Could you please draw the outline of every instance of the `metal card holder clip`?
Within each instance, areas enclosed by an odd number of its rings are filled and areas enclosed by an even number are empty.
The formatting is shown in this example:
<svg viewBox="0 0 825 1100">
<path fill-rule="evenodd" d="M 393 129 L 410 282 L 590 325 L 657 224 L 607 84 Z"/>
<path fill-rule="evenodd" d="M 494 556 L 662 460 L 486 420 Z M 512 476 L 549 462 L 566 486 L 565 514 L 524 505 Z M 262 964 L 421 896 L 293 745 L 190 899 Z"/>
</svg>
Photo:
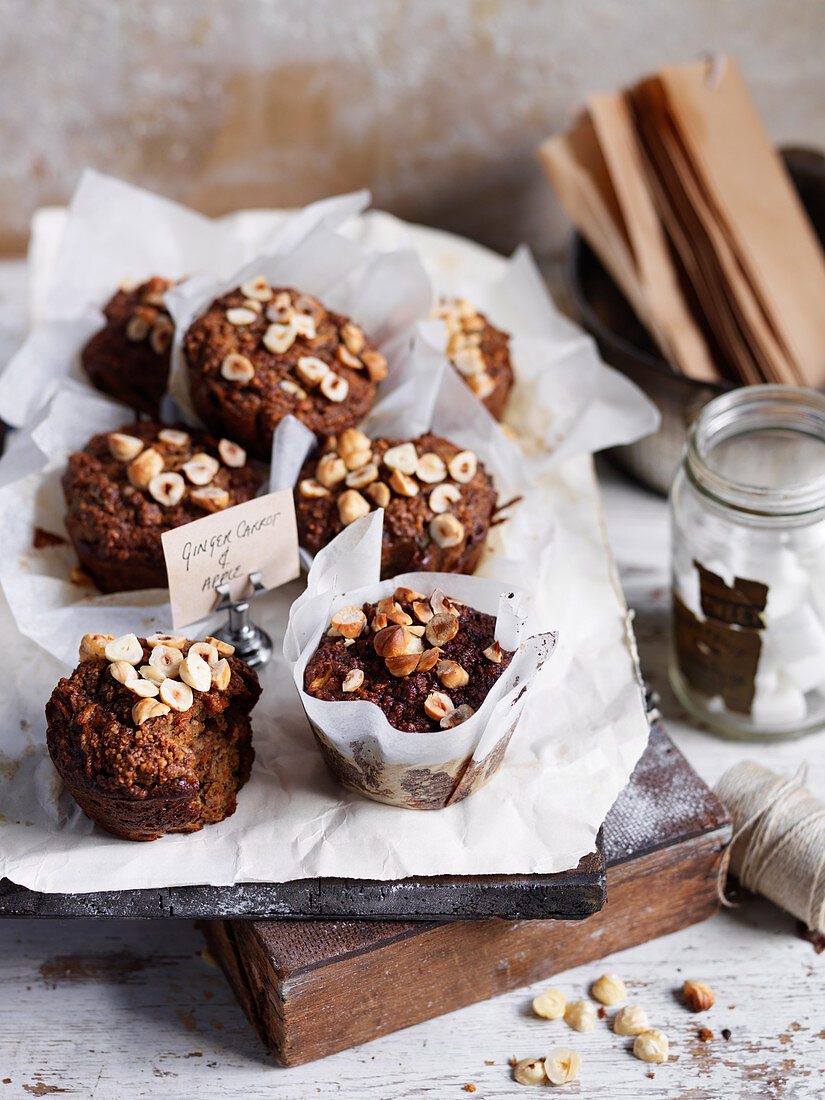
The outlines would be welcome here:
<svg viewBox="0 0 825 1100">
<path fill-rule="evenodd" d="M 273 646 L 270 636 L 262 629 L 249 620 L 249 607 L 251 599 L 257 594 L 266 591 L 262 581 L 262 573 L 259 571 L 249 574 L 249 582 L 253 590 L 252 596 L 239 601 L 233 601 L 227 584 L 218 585 L 215 590 L 220 598 L 215 611 L 228 611 L 228 622 L 214 632 L 215 637 L 235 646 L 235 655 L 253 667 L 265 664 L 271 657 Z"/>
</svg>

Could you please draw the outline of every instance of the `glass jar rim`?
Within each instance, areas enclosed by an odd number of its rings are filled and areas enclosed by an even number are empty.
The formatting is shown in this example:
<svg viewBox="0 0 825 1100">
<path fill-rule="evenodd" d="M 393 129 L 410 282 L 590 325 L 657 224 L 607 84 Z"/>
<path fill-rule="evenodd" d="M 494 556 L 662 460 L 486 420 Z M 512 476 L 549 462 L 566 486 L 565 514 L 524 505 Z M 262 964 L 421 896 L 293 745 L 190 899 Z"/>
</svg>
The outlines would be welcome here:
<svg viewBox="0 0 825 1100">
<path fill-rule="evenodd" d="M 711 448 L 727 440 L 755 432 L 777 430 L 795 432 L 825 442 L 825 395 L 814 390 L 791 386 L 766 384 L 738 388 L 717 397 L 704 406 L 689 430 L 684 461 L 687 474 L 698 490 L 726 507 L 759 516 L 777 518 L 808 515 L 825 508 L 825 473 L 806 482 L 790 486 L 766 487 L 732 479 L 714 468 L 708 457 Z"/>
</svg>

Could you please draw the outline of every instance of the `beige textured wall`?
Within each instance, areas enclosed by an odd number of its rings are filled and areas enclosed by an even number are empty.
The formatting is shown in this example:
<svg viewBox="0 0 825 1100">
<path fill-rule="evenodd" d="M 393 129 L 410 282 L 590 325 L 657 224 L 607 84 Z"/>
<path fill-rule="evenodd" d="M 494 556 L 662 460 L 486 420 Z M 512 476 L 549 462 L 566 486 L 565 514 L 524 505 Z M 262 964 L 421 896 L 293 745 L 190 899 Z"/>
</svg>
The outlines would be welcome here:
<svg viewBox="0 0 825 1100">
<path fill-rule="evenodd" d="M 65 200 L 86 163 L 218 213 L 242 204 L 296 204 L 333 192 L 369 185 L 377 203 L 407 217 L 458 230 L 506 251 L 525 238 L 542 254 L 559 246 L 566 226 L 535 164 L 534 147 L 541 138 L 565 125 L 588 92 L 620 85 L 663 62 L 689 59 L 704 50 L 727 49 L 737 56 L 775 139 L 825 146 L 825 0 L 302 0 L 0 0 L 0 249 L 21 248 L 31 211 L 41 203 Z"/>
</svg>

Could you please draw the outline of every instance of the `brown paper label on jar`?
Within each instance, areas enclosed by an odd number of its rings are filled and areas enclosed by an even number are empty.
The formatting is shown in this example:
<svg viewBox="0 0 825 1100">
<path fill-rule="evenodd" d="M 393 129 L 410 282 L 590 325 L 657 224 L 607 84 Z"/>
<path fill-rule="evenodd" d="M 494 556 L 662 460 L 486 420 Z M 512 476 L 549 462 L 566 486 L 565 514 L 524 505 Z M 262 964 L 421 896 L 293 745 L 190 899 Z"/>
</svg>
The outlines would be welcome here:
<svg viewBox="0 0 825 1100">
<path fill-rule="evenodd" d="M 232 600 L 240 600 L 251 594 L 249 574 L 260 571 L 266 589 L 276 588 L 299 575 L 298 541 L 292 489 L 284 489 L 243 503 L 166 532 L 161 536 L 168 577 L 172 615 L 172 626 L 176 629 L 206 617 L 214 611 L 218 601 L 217 586 L 227 584 Z"/>
<path fill-rule="evenodd" d="M 730 587 L 720 577 L 694 561 L 700 580 L 700 601 L 705 620 L 699 620 L 674 591 L 673 596 L 674 636 L 677 662 L 684 678 L 693 689 L 708 697 L 720 696 L 729 710 L 744 714 L 750 714 L 755 690 L 755 679 L 761 648 L 761 628 L 765 625 L 761 616 L 767 601 L 768 587 L 764 584 L 737 577 Z"/>
</svg>

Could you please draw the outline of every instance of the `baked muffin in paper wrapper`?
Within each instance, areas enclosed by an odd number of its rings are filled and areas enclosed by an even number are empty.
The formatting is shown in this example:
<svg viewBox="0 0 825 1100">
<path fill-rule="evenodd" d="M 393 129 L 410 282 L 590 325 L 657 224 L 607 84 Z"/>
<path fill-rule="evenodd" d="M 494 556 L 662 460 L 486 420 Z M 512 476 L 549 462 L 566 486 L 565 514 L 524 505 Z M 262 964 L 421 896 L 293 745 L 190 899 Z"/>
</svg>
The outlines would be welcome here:
<svg viewBox="0 0 825 1100">
<path fill-rule="evenodd" d="M 411 809 L 439 809 L 464 799 L 490 781 L 500 768 L 533 683 L 556 645 L 554 633 L 531 634 L 529 620 L 520 614 L 521 594 L 503 590 L 499 581 L 455 574 L 412 572 L 379 582 L 383 511 L 378 511 L 351 524 L 315 557 L 305 592 L 292 605 L 284 641 L 284 654 L 314 734 L 329 769 L 339 783 L 374 800 Z M 393 593 L 397 586 L 406 586 L 429 595 L 436 587 L 473 608 L 496 616 L 495 638 L 504 649 L 515 653 L 479 709 L 459 726 L 430 732 L 411 732 L 394 729 L 378 706 L 366 700 L 334 701 L 316 699 L 304 690 L 304 670 L 327 631 L 332 614 L 342 606 L 374 602 Z"/>
</svg>

